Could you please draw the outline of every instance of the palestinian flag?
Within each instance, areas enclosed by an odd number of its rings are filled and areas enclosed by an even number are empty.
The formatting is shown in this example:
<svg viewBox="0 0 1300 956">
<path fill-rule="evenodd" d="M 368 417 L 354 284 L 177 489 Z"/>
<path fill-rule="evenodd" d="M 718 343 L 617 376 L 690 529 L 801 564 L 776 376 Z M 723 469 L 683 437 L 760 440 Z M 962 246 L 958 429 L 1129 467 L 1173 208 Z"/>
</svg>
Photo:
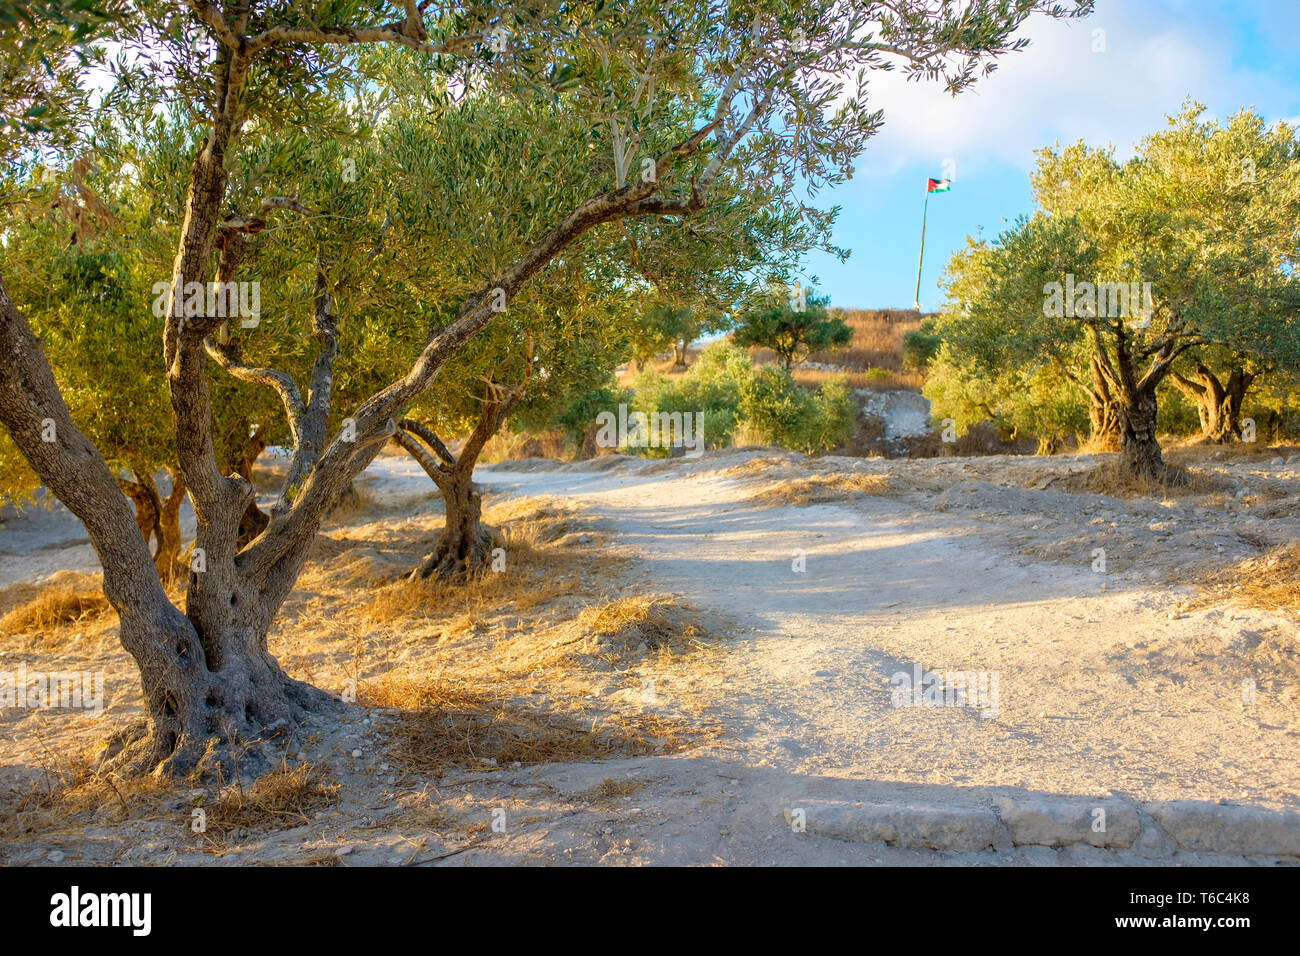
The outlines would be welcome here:
<svg viewBox="0 0 1300 956">
<path fill-rule="evenodd" d="M 927 193 L 942 192 L 946 192 L 950 190 L 950 180 L 946 179 L 941 179 L 927 178 Z"/>
</svg>

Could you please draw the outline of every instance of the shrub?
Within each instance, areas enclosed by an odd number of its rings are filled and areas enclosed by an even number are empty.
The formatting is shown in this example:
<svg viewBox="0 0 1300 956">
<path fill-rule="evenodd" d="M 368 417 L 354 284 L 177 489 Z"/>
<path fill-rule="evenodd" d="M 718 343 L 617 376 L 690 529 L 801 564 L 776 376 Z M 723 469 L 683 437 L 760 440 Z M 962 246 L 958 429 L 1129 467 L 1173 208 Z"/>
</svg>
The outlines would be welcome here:
<svg viewBox="0 0 1300 956">
<path fill-rule="evenodd" d="M 938 353 L 942 338 L 934 329 L 933 320 L 927 319 L 922 321 L 920 328 L 905 332 L 902 337 L 903 359 L 904 368 L 917 371 L 927 369 Z"/>
<path fill-rule="evenodd" d="M 857 413 L 856 404 L 843 378 L 828 382 L 816 393 L 797 388 L 787 370 L 769 367 L 756 370 L 742 392 L 741 410 L 746 426 L 765 441 L 810 454 L 821 452 L 843 443 L 851 437 Z"/>
</svg>

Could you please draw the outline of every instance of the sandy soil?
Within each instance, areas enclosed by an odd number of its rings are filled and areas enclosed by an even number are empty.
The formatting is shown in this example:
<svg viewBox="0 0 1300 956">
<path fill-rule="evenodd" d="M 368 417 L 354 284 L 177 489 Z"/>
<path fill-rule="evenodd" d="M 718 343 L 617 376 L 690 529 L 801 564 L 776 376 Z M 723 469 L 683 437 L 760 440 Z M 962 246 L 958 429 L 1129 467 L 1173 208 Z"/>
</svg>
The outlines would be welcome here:
<svg viewBox="0 0 1300 956">
<path fill-rule="evenodd" d="M 655 707 L 711 725 L 715 731 L 679 752 L 600 761 L 453 771 L 432 779 L 398 769 L 385 756 L 395 715 L 357 706 L 290 745 L 290 757 L 320 764 L 341 787 L 337 803 L 288 828 L 237 832 L 217 848 L 197 845 L 187 827 L 192 809 L 212 795 L 201 788 L 168 793 L 148 811 L 24 836 L 0 851 L 12 863 L 75 862 L 609 863 L 1092 864 L 1160 862 L 1273 862 L 1271 845 L 1199 837 L 1185 826 L 1148 826 L 1181 807 L 1244 807 L 1284 835 L 1294 832 L 1300 801 L 1300 644 L 1293 616 L 1246 607 L 1195 586 L 1208 572 L 1300 536 L 1299 463 L 1265 459 L 1216 464 L 1224 492 L 1168 501 L 1127 500 L 1058 490 L 1096 462 L 1088 457 L 947 459 L 907 462 L 739 452 L 669 463 L 607 458 L 571 466 L 537 460 L 481 469 L 478 478 L 496 502 L 527 496 L 565 504 L 591 518 L 590 549 L 616 542 L 632 560 L 587 569 L 605 598 L 622 593 L 671 593 L 725 622 L 717 654 L 688 678 L 664 677 Z M 84 639 L 33 655 L 5 647 L 0 667 L 105 668 L 119 690 L 100 722 L 55 711 L 4 714 L 0 784 L 15 792 L 48 776 L 52 757 L 139 711 L 126 660 L 103 625 Z M 292 646 L 274 646 L 291 672 L 331 687 L 349 667 L 363 677 L 420 664 L 421 637 L 408 634 L 367 658 L 370 635 L 353 633 L 313 607 L 310 580 L 286 613 L 297 628 Z M 14 517 L 3 530 L 0 576 L 11 584 L 26 560 L 32 577 L 56 567 L 85 567 L 85 545 L 53 517 Z M 427 481 L 407 459 L 384 455 L 362 481 L 362 492 L 426 531 L 439 523 Z M 1141 838 L 1033 837 L 1013 808 L 1029 804 L 1140 817 Z M 997 678 L 996 701 L 951 699 L 948 706 L 898 706 L 898 676 L 919 670 Z M 753 496 L 778 481 L 814 475 L 888 476 L 888 493 L 849 492 L 832 502 L 799 506 L 757 503 Z M 365 546 L 378 575 L 398 569 L 402 524 L 363 515 L 330 533 Z M 59 529 L 58 539 L 34 551 L 42 520 Z"/>
</svg>

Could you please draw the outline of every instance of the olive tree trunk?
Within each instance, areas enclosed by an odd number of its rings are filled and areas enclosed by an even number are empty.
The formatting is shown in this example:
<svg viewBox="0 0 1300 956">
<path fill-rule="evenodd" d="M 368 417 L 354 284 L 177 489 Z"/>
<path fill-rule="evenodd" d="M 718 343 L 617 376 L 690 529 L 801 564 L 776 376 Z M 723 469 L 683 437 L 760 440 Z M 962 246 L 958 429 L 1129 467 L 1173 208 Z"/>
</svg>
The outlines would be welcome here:
<svg viewBox="0 0 1300 956">
<path fill-rule="evenodd" d="M 1098 357 L 1094 354 L 1090 361 L 1092 388 L 1088 390 L 1090 429 L 1089 443 L 1096 451 L 1114 451 L 1120 448 L 1122 440 L 1122 430 L 1119 405 L 1111 388 Z"/>
<path fill-rule="evenodd" d="M 1101 335 L 1095 336 L 1100 347 L 1093 357 L 1116 400 L 1120 431 L 1119 464 L 1121 471 L 1133 477 L 1159 481 L 1166 477 L 1166 469 L 1157 435 L 1157 388 L 1169 373 L 1177 356 L 1197 342 L 1193 337 L 1170 334 L 1145 343 L 1134 337 L 1122 323 L 1115 327 L 1114 359 L 1100 346 Z M 1137 362 L 1148 357 L 1152 360 L 1146 372 L 1138 378 Z"/>
<path fill-rule="evenodd" d="M 1197 363 L 1190 376 L 1172 372 L 1171 377 L 1176 387 L 1196 403 L 1201 431 L 1200 442 L 1221 444 L 1241 440 L 1241 410 L 1245 397 L 1258 375 L 1236 368 L 1232 369 L 1226 381 L 1221 381 L 1205 364 Z"/>
<path fill-rule="evenodd" d="M 403 419 L 394 438 L 422 467 L 441 492 L 445 510 L 445 522 L 434 547 L 408 575 L 413 580 L 431 578 L 462 580 L 489 566 L 495 536 L 482 522 L 482 496 L 472 478 L 474 469 L 487 442 L 503 425 L 512 409 L 523 397 L 527 384 L 526 376 L 524 382 L 510 389 L 490 382 L 478 421 L 459 454 L 454 456 L 431 428 L 409 419 Z M 526 367 L 531 370 L 531 348 Z"/>
<path fill-rule="evenodd" d="M 1123 471 L 1132 475 L 1149 478 L 1159 478 L 1164 474 L 1165 466 L 1157 436 L 1157 401 L 1154 388 L 1142 390 L 1119 407 L 1119 417 L 1121 440 L 1119 461 Z"/>
</svg>

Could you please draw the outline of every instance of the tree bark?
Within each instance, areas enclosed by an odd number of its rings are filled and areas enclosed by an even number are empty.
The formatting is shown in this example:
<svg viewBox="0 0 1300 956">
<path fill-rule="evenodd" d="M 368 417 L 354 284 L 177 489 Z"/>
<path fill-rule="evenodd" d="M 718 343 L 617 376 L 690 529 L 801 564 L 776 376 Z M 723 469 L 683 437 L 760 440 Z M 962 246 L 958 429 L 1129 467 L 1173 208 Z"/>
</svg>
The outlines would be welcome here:
<svg viewBox="0 0 1300 956">
<path fill-rule="evenodd" d="M 1134 395 L 1131 401 L 1122 405 L 1119 410 L 1121 437 L 1119 465 L 1123 471 L 1136 477 L 1159 479 L 1166 470 L 1157 436 L 1157 402 L 1154 388 L 1143 390 Z"/>
<path fill-rule="evenodd" d="M 442 493 L 445 509 L 445 522 L 434 549 L 425 555 L 409 576 L 413 581 L 433 577 L 447 579 L 464 579 L 482 570 L 490 563 L 494 535 L 481 521 L 481 493 L 472 480 L 473 470 L 488 440 L 498 431 L 525 393 L 532 364 L 532 351 L 530 342 L 524 381 L 512 389 L 490 382 L 478 422 L 458 455 L 453 455 L 430 428 L 407 418 L 401 422 L 395 439 L 420 464 Z"/>
<path fill-rule="evenodd" d="M 185 496 L 184 479 L 173 473 L 171 490 L 165 500 L 161 497 L 152 474 L 144 466 L 132 468 L 133 480 L 118 479 L 118 484 L 134 504 L 137 525 L 146 544 L 155 541 L 153 560 L 161 582 L 166 586 L 185 573 L 180 561 L 181 541 L 179 522 L 179 511 Z"/>
<path fill-rule="evenodd" d="M 237 580 L 234 567 L 209 564 L 203 573 L 191 572 L 187 612 L 183 615 L 166 596 L 135 513 L 99 452 L 72 421 L 41 347 L 0 283 L 0 420 L 46 487 L 78 517 L 86 528 L 104 570 L 104 594 L 120 617 L 120 641 L 138 665 L 147 716 L 145 723 L 116 738 L 103 754 L 108 766 L 138 771 L 178 772 L 219 769 L 229 777 L 241 765 L 254 771 L 268 765 L 270 756 L 251 746 L 275 720 L 297 720 L 310 708 L 330 705 L 329 695 L 286 677 L 265 651 L 265 635 L 277 606 L 262 596 L 256 584 Z M 180 493 L 168 495 L 179 509 Z"/>
<path fill-rule="evenodd" d="M 464 579 L 481 571 L 490 563 L 493 536 L 481 522 L 482 499 L 480 490 L 472 481 L 473 462 L 463 465 L 458 462 L 458 466 L 438 484 L 445 505 L 445 522 L 434 549 L 425 556 L 411 573 L 411 579 Z"/>
<path fill-rule="evenodd" d="M 1197 404 L 1201 430 L 1200 442 L 1221 444 L 1241 440 L 1241 409 L 1247 392 L 1258 376 L 1238 368 L 1232 369 L 1226 382 L 1222 382 L 1207 366 L 1198 362 L 1189 377 L 1175 372 L 1171 373 L 1175 386 Z"/>
<path fill-rule="evenodd" d="M 118 478 L 118 485 L 131 500 L 135 510 L 135 519 L 143 540 L 147 544 L 156 537 L 161 540 L 161 530 L 160 526 L 162 503 L 151 475 L 146 470 L 132 468 L 133 480 Z"/>
<path fill-rule="evenodd" d="M 1088 391 L 1090 428 L 1089 444 L 1098 451 L 1114 451 L 1120 449 L 1122 436 L 1119 407 L 1108 382 L 1101 362 L 1097 356 L 1093 355 L 1090 360 L 1090 370 L 1093 387 Z"/>
<path fill-rule="evenodd" d="M 262 437 L 263 429 L 260 425 L 249 437 L 228 470 L 251 484 L 252 471 L 257 459 L 266 447 L 266 440 Z M 254 496 L 249 502 L 240 521 L 236 549 L 241 550 L 264 530 L 270 520 L 270 516 L 262 511 Z"/>
<path fill-rule="evenodd" d="M 185 566 L 181 559 L 181 548 L 182 542 L 179 521 L 179 512 L 187 493 L 183 477 L 177 470 L 171 470 L 172 487 L 166 499 L 162 499 L 162 505 L 158 526 L 158 544 L 154 560 L 161 580 L 167 585 L 185 574 Z"/>
</svg>

